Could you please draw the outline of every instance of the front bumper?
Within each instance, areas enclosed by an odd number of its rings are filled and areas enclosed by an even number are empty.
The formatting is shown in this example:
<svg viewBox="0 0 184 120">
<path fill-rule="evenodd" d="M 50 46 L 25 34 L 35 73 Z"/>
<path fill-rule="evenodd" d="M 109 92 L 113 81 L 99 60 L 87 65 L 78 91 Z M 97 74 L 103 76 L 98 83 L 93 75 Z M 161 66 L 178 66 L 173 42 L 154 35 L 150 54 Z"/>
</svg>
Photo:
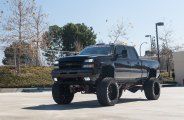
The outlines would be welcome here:
<svg viewBox="0 0 184 120">
<path fill-rule="evenodd" d="M 54 69 L 51 74 L 53 79 L 56 78 L 58 79 L 56 80 L 60 83 L 65 84 L 71 84 L 75 85 L 82 84 L 95 84 L 96 79 L 99 77 L 99 74 L 95 74 L 100 72 L 98 72 L 93 69 L 90 69 L 84 68 L 82 69 L 72 69 L 74 70 L 69 69 L 65 69 L 61 70 L 57 69 Z M 84 78 L 87 77 L 91 79 L 87 81 L 86 82 Z"/>
<path fill-rule="evenodd" d="M 73 70 L 69 69 L 60 70 L 58 69 L 54 69 L 51 74 L 53 76 L 51 77 L 64 78 L 69 78 L 84 77 L 88 77 L 93 76 L 95 72 L 94 71 L 93 69 L 79 69 L 81 70 L 77 69 Z"/>
</svg>

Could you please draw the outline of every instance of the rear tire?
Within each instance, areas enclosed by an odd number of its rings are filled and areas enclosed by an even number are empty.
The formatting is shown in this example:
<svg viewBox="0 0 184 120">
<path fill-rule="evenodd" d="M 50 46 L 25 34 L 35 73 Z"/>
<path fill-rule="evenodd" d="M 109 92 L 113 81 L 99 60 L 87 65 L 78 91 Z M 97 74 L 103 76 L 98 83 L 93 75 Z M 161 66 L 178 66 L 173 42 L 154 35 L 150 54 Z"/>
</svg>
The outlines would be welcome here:
<svg viewBox="0 0 184 120">
<path fill-rule="evenodd" d="M 97 98 L 99 103 L 103 106 L 113 106 L 118 102 L 119 94 L 119 90 L 118 85 L 114 78 L 106 77 L 108 78 L 105 78 L 100 81 L 99 82 L 97 85 Z"/>
<path fill-rule="evenodd" d="M 149 80 L 144 83 L 144 89 L 145 95 L 148 100 L 157 100 L 160 96 L 160 92 L 161 90 L 159 81 L 155 78 L 150 78 Z"/>
<path fill-rule="evenodd" d="M 74 93 L 71 93 L 68 85 L 63 85 L 59 84 L 56 82 L 55 82 L 52 87 L 52 96 L 54 100 L 57 104 L 68 104 L 72 102 L 70 101 L 72 101 L 74 97 Z"/>
</svg>

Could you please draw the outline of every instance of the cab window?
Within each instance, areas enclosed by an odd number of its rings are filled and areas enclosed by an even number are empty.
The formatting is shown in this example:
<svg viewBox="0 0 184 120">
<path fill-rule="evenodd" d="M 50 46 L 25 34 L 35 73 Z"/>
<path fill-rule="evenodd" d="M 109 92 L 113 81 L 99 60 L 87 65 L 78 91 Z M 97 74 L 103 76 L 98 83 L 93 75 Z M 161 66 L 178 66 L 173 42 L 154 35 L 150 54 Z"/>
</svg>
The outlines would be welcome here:
<svg viewBox="0 0 184 120">
<path fill-rule="evenodd" d="M 127 47 L 128 53 L 128 58 L 134 60 L 138 59 L 138 56 L 134 48 L 132 47 Z"/>
<path fill-rule="evenodd" d="M 116 55 L 117 53 L 120 57 L 122 54 L 122 50 L 125 50 L 125 47 L 119 45 L 119 46 L 116 47 Z"/>
</svg>

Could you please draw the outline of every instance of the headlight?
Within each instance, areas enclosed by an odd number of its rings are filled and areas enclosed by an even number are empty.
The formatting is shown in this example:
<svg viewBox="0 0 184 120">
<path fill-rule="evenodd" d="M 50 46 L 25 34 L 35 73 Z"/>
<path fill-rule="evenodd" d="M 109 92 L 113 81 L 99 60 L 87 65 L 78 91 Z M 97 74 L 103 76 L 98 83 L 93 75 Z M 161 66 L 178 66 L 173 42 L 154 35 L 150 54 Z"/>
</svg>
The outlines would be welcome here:
<svg viewBox="0 0 184 120">
<path fill-rule="evenodd" d="M 59 69 L 59 61 L 55 61 L 54 64 L 54 69 Z"/>
<path fill-rule="evenodd" d="M 87 63 L 91 62 L 90 63 L 95 61 L 93 60 L 95 59 L 87 59 L 83 62 L 89 62 Z"/>
<path fill-rule="evenodd" d="M 55 60 L 54 65 L 58 65 L 59 63 L 59 61 L 56 61 Z"/>
</svg>

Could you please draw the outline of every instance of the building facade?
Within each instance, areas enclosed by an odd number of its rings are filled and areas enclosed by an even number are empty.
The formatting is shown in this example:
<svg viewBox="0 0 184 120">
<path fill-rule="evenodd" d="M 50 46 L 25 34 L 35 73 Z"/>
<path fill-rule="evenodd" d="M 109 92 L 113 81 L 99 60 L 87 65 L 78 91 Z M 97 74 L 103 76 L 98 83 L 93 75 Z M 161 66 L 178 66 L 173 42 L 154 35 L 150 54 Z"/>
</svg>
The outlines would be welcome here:
<svg viewBox="0 0 184 120">
<path fill-rule="evenodd" d="M 180 52 L 176 52 L 173 54 L 174 62 L 174 67 L 175 77 L 175 81 L 179 84 L 177 85 L 184 86 L 184 51 L 178 51 Z"/>
</svg>

